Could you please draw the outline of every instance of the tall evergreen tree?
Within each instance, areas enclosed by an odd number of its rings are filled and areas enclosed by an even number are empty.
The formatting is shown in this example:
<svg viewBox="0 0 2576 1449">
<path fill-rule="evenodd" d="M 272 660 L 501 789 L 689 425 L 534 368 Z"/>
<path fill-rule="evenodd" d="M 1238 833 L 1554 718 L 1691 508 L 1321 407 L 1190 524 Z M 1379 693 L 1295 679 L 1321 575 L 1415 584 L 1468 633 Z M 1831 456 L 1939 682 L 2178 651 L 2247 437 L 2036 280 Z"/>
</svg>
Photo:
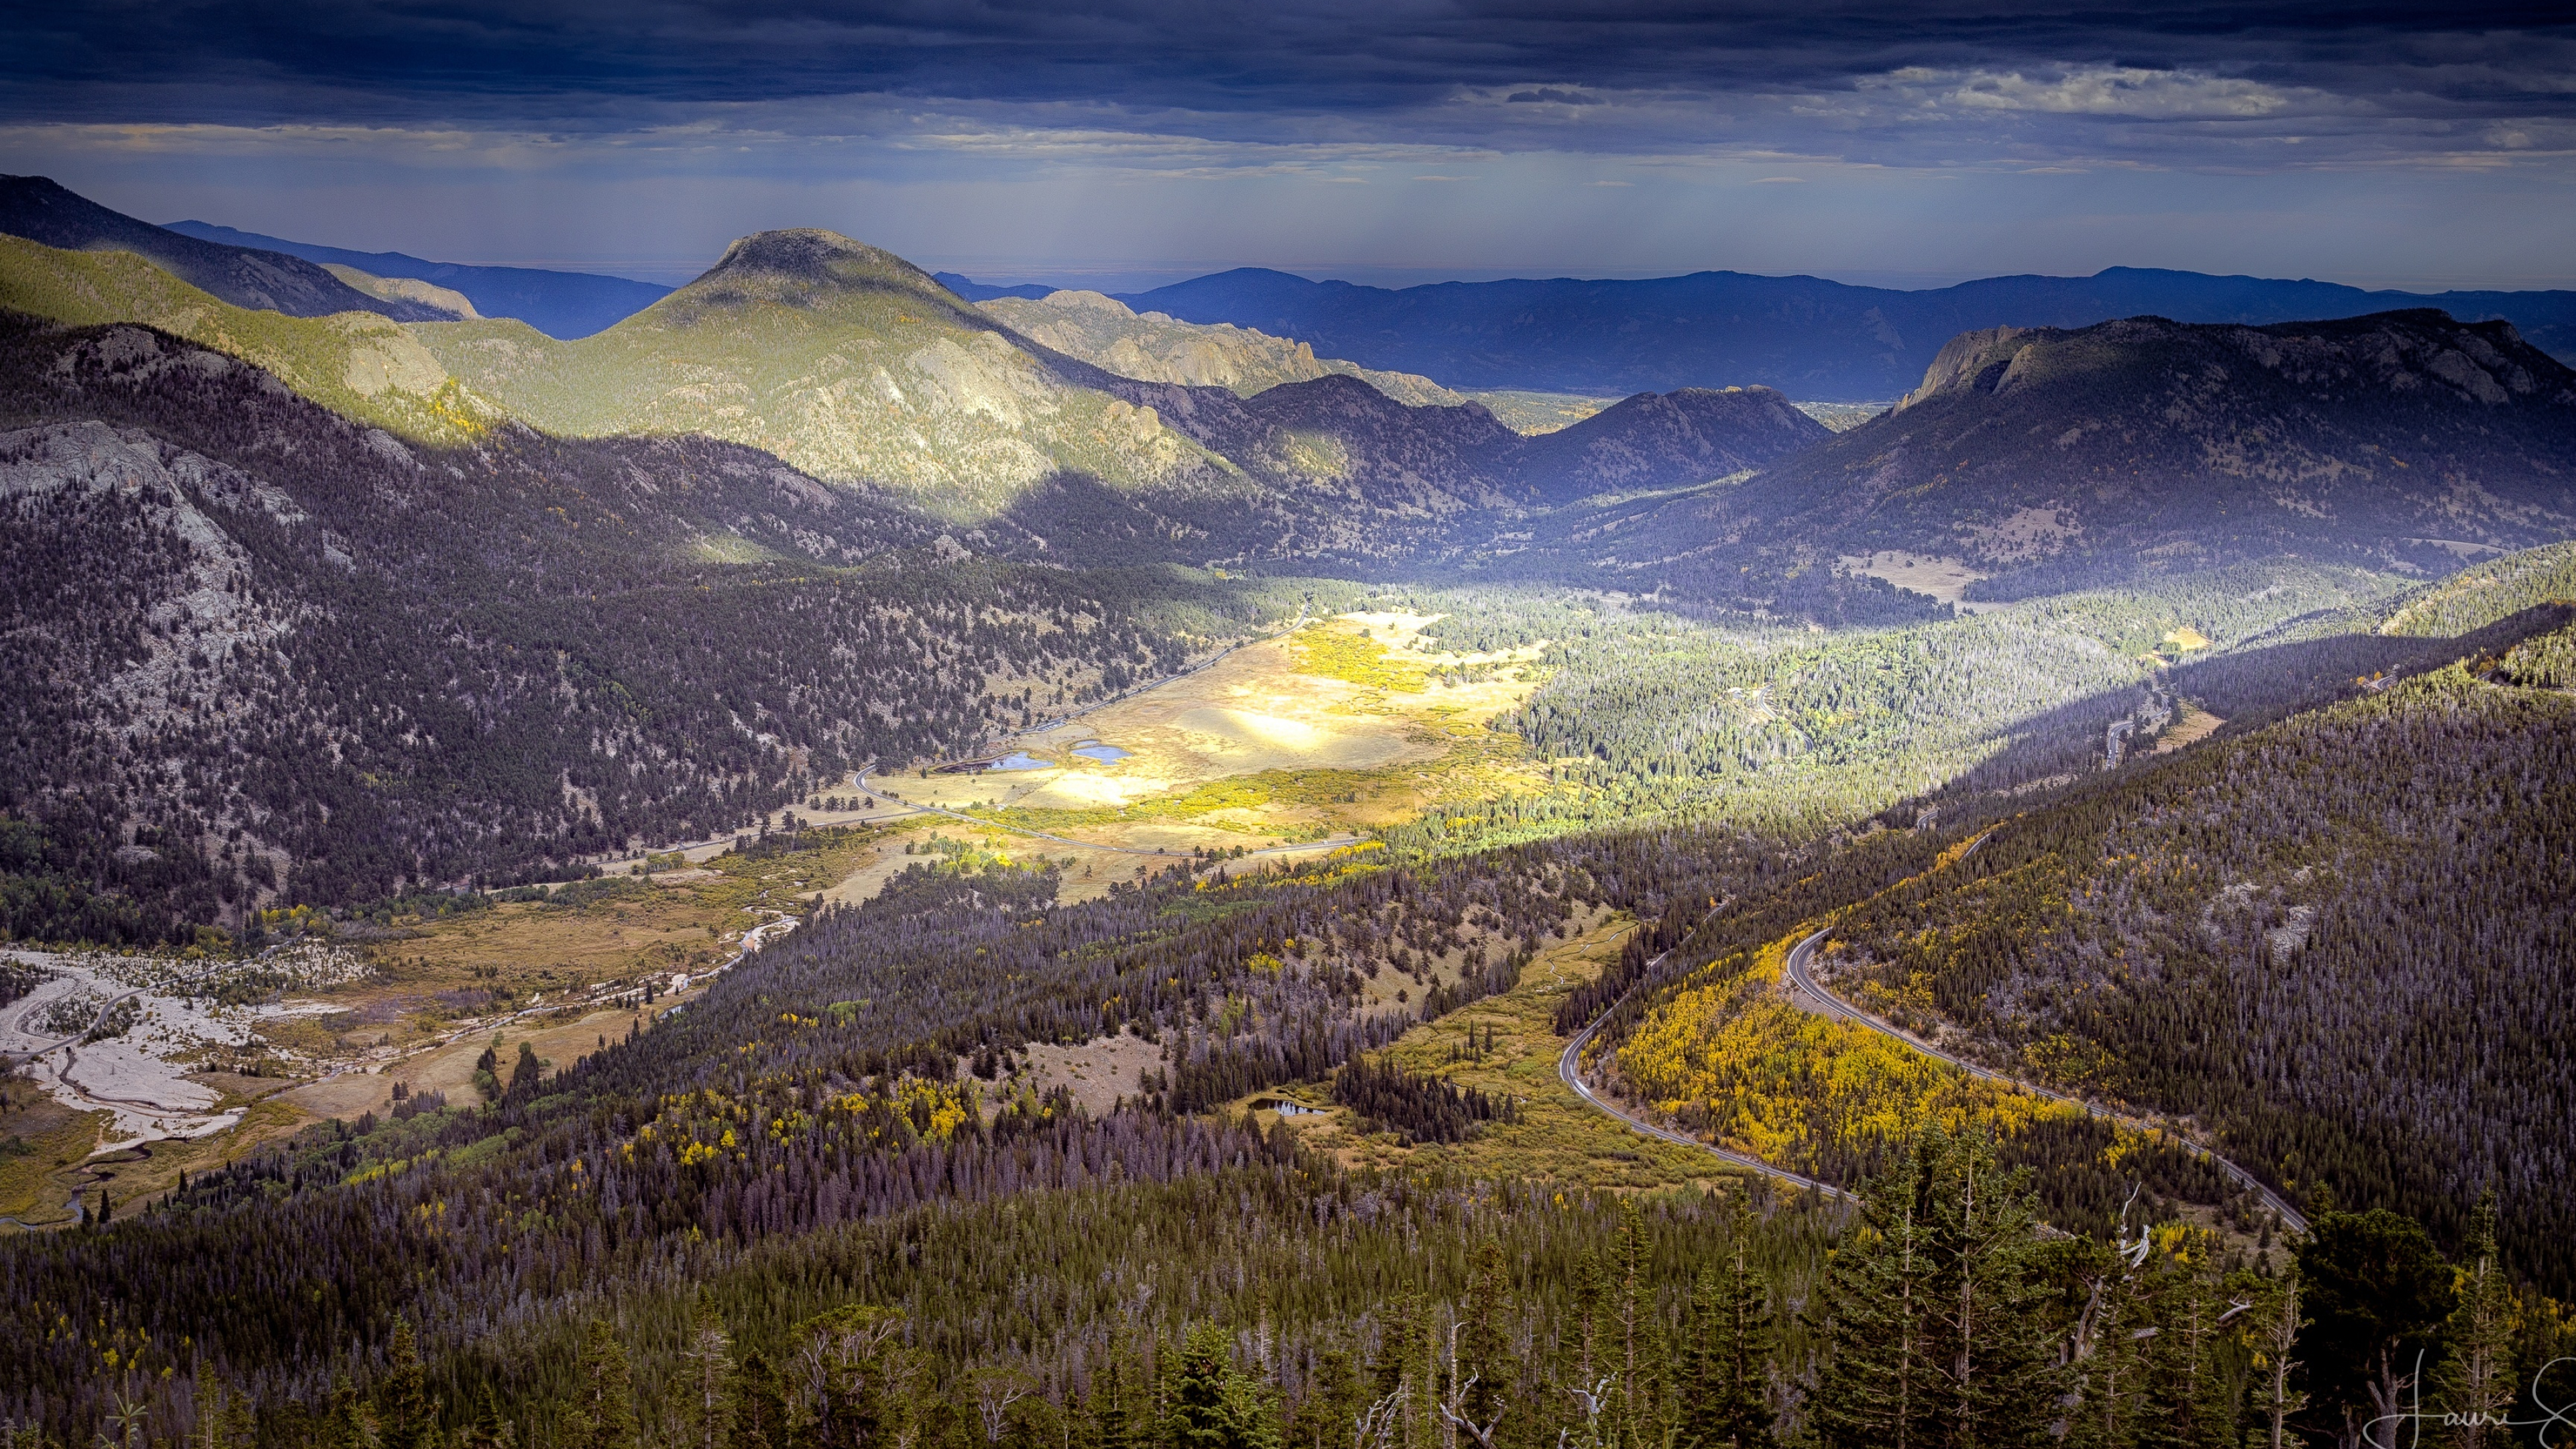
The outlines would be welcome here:
<svg viewBox="0 0 2576 1449">
<path fill-rule="evenodd" d="M 798 1335 L 808 1357 L 821 1368 L 821 1384 L 805 1439 L 815 1449 L 876 1449 L 899 1438 L 909 1426 L 911 1366 L 900 1336 L 904 1318 L 895 1311 L 870 1305 L 848 1305 L 799 1324 Z"/>
<path fill-rule="evenodd" d="M 1215 1324 L 1205 1322 L 1193 1328 L 1183 1342 L 1179 1366 L 1172 1382 L 1166 1441 L 1171 1449 L 1279 1449 L 1278 1423 L 1259 1385 L 1234 1366 L 1227 1334 Z"/>
<path fill-rule="evenodd" d="M 691 1449 L 724 1449 L 731 1437 L 736 1373 L 731 1350 L 731 1338 L 710 1300 L 702 1292 L 696 1310 L 692 1335 L 684 1356 L 685 1369 L 678 1386 L 682 1401 L 682 1430 Z"/>
<path fill-rule="evenodd" d="M 1683 1382 L 1677 1386 L 1676 1449 L 1750 1449 L 1771 1443 L 1774 1415 L 1768 1404 L 1769 1366 L 1773 1326 L 1765 1285 L 1751 1269 L 1739 1235 L 1722 1271 L 1704 1270 L 1697 1281 L 1690 1312 L 1688 1347 L 1682 1361 Z"/>
<path fill-rule="evenodd" d="M 603 1318 L 595 1318 L 586 1323 L 581 1361 L 581 1382 L 573 1413 L 567 1416 L 566 1440 L 580 1449 L 638 1449 L 639 1431 L 628 1351 L 610 1323 Z"/>
<path fill-rule="evenodd" d="M 2144 1419 L 2137 1441 L 2144 1449 L 2232 1449 L 2236 1437 L 2226 1385 L 2216 1360 L 2221 1306 L 2214 1234 L 2190 1234 L 2178 1259 L 2154 1261 L 2150 1285 L 2153 1322 L 2146 1326 L 2143 1393 Z"/>
<path fill-rule="evenodd" d="M 1651 1427 L 1657 1408 L 1654 1363 L 1660 1356 L 1656 1346 L 1644 1226 L 1634 1198 L 1620 1199 L 1621 1224 L 1613 1244 L 1609 1286 L 1616 1364 L 1619 1375 L 1616 1427 L 1620 1449 L 1645 1449 L 1662 1438 Z"/>
<path fill-rule="evenodd" d="M 1822 1298 L 1827 1357 L 1816 1398 L 1816 1432 L 1831 1449 L 1999 1449 L 2043 1442 L 2058 1414 L 2057 1389 L 2038 1265 L 2036 1225 L 2026 1174 L 2000 1171 L 1991 1140 L 1983 1135 L 1952 1136 L 1936 1129 L 1917 1141 L 1902 1167 L 1866 1190 L 1861 1222 L 1835 1255 Z"/>
<path fill-rule="evenodd" d="M 1131 1433 L 1127 1402 L 1129 1373 L 1123 1344 L 1113 1341 L 1108 1357 L 1091 1377 L 1088 1410 L 1093 1439 L 1098 1449 L 1129 1449 Z"/>
<path fill-rule="evenodd" d="M 1428 1449 L 1421 1421 L 1431 1412 L 1427 1373 L 1431 1350 L 1428 1306 L 1420 1293 L 1399 1294 L 1389 1306 L 1380 1332 L 1377 1352 L 1369 1367 L 1370 1402 L 1389 1404 L 1388 1412 L 1400 1426 L 1403 1449 Z"/>
<path fill-rule="evenodd" d="M 744 1356 L 733 1397 L 735 1410 L 727 1449 L 789 1449 L 788 1412 L 780 1373 L 772 1361 L 756 1348 Z"/>
<path fill-rule="evenodd" d="M 1922 1204 L 1926 1163 L 1918 1151 L 1863 1189 L 1858 1222 L 1831 1254 L 1817 1305 L 1817 1336 L 1825 1346 L 1810 1420 L 1823 1449 L 1924 1449 L 1933 1444 L 1930 1409 L 1938 1378 L 1932 1366 L 1931 1303 L 1934 1279 Z"/>
<path fill-rule="evenodd" d="M 2447 1331 L 2451 1349 L 2441 1380 L 2443 1409 L 2456 1419 L 2450 1438 L 2457 1449 L 2486 1449 L 2508 1441 L 2511 1430 L 2498 1427 L 2517 1397 L 2512 1350 L 2513 1295 L 2498 1256 L 2496 1203 L 2491 1190 L 2480 1199 L 2458 1284 L 2458 1303 Z"/>
<path fill-rule="evenodd" d="M 515 1430 L 503 1415 L 496 1392 L 491 1384 L 487 1383 L 480 1390 L 475 1416 L 464 1437 L 471 1449 L 516 1449 L 517 1437 Z"/>
<path fill-rule="evenodd" d="M 355 1386 L 343 1375 L 337 1374 L 314 1438 L 318 1449 L 364 1449 L 373 1442 L 375 1427 Z"/>
<path fill-rule="evenodd" d="M 1464 1439 L 1490 1448 L 1514 1391 L 1517 1377 L 1510 1364 L 1503 1323 L 1507 1288 L 1501 1246 L 1489 1241 L 1479 1247 L 1465 1313 L 1455 1331 L 1456 1361 L 1453 1371 L 1454 1415 L 1465 1422 L 1459 1427 Z"/>
<path fill-rule="evenodd" d="M 2306 1343 L 2306 1385 L 2328 1431 L 2347 1449 L 2362 1444 L 2372 1424 L 2405 1411 L 2440 1329 L 2456 1307 L 2451 1268 L 2440 1258 L 2420 1223 L 2383 1208 L 2363 1214 L 2331 1213 L 2318 1217 L 2296 1254 L 2303 1295 L 2312 1318 Z"/>
<path fill-rule="evenodd" d="M 1988 1449 L 2041 1443 L 2055 1415 L 2055 1375 L 2041 1304 L 2045 1294 L 2036 1274 L 2037 1220 L 2026 1171 L 2003 1172 L 1991 1137 L 1982 1131 L 1954 1136 L 1935 1133 L 1923 1146 L 1930 1156 L 1921 1180 L 1926 1242 L 1933 1269 L 1928 1298 L 1932 1369 L 1939 1387 L 1931 1409 L 1937 1443 Z"/>
<path fill-rule="evenodd" d="M 377 1411 L 380 1449 L 436 1449 L 438 1441 L 437 1409 L 428 1392 L 425 1369 L 418 1352 L 415 1333 L 408 1319 L 397 1317 L 389 1350 L 387 1374 L 378 1394 Z"/>
</svg>

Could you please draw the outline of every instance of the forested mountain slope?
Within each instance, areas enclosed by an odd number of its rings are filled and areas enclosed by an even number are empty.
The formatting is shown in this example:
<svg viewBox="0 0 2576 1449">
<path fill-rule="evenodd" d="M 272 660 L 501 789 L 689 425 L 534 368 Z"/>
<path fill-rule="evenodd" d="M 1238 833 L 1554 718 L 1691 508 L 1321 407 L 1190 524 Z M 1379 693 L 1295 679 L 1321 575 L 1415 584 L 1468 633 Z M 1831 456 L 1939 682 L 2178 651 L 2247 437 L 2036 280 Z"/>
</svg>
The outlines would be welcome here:
<svg viewBox="0 0 2576 1449">
<path fill-rule="evenodd" d="M 1956 337 L 1902 407 L 1779 460 L 1745 482 L 1559 510 L 1514 541 L 1497 538 L 1485 566 L 1507 573 L 1588 564 L 1629 583 L 1788 612 L 1812 580 L 1870 555 L 1948 557 L 1991 577 L 1969 586 L 1969 599 L 2015 599 L 2284 554 L 2427 574 L 2448 573 L 2464 553 L 2535 546 L 2576 530 L 2576 374 L 2495 323 L 2460 324 L 2431 311 L 2259 328 L 2191 326 L 2142 317 L 2073 332 L 2007 330 Z"/>
<path fill-rule="evenodd" d="M 397 320 L 437 320 L 446 314 L 408 301 L 374 297 L 353 288 L 313 262 L 277 251 L 225 244 L 167 230 L 102 207 L 43 177 L 0 176 L 0 233 L 57 248 L 87 252 L 126 252 L 138 255 L 205 292 L 241 307 L 309 318 L 351 311 L 377 312 Z"/>
<path fill-rule="evenodd" d="M 0 235 L 0 309 L 74 326 L 140 322 L 257 366 L 286 387 L 348 418 L 415 440 L 450 444 L 470 440 L 502 414 L 460 386 L 404 326 L 370 312 L 352 311 L 311 319 L 234 306 L 129 253 L 78 253 Z"/>
<path fill-rule="evenodd" d="M 1545 501 L 1562 503 L 1598 493 L 1660 489 L 1715 480 L 1776 463 L 1831 437 L 1831 431 L 1768 387 L 1690 388 L 1663 394 L 1641 393 L 1566 428 L 1530 438 L 1514 461 L 1519 474 Z"/>
<path fill-rule="evenodd" d="M 1997 1059 L 2065 1088 L 2144 1104 L 2204 1123 L 2229 1152 L 2295 1193 L 2330 1187 L 2339 1201 L 2393 1205 L 2449 1229 L 2483 1186 L 2496 1190 L 2516 1255 L 2527 1270 L 2562 1286 L 2576 1276 L 2576 1225 L 2561 1186 L 2576 1165 L 2576 1105 L 2559 1062 L 2576 1029 L 2576 985 L 2563 968 L 2576 948 L 2576 698 L 2479 678 L 2453 666 L 2177 759 L 2140 764 L 2058 806 L 2002 821 L 1975 855 L 1863 902 L 1837 919 L 1833 975 L 1845 991 L 1915 1023 L 1954 1022 Z"/>
<path fill-rule="evenodd" d="M 231 359 L 137 327 L 50 331 L 17 320 L 0 333 L 0 475 L 13 583 L 2 640 L 13 676 L 39 684 L 9 693 L 5 808 L 50 832 L 58 874 L 140 900 L 154 921 L 234 919 L 273 890 L 321 903 L 472 876 L 505 877 L 615 845 L 721 833 L 867 758 L 959 750 L 1006 721 L 1176 665 L 1186 646 L 1153 620 L 1158 586 L 940 559 L 925 525 L 886 501 L 823 485 L 751 450 L 698 438 L 566 442 L 503 426 L 456 450 L 413 449 L 313 405 Z"/>
<path fill-rule="evenodd" d="M 264 1382 L 271 1413 L 321 1399 L 336 1372 L 374 1360 L 396 1313 L 416 1315 L 424 1351 L 452 1365 L 458 1410 L 477 1383 L 497 1386 L 522 1422 L 564 1387 L 565 1363 L 534 1351 L 610 1294 L 631 1295 L 668 1274 L 723 1277 L 837 1248 L 847 1232 L 918 1209 L 1064 1190 L 1100 1194 L 1251 1169 L 1263 1195 L 1306 1204 L 1340 1197 L 1281 1135 L 1190 1115 L 1262 1086 L 1316 1075 L 1410 1027 L 1415 1010 L 1358 1011 L 1360 972 L 1475 939 L 1485 966 L 1422 1015 L 1507 985 L 1570 916 L 1613 900 L 1648 913 L 1773 876 L 1781 863 L 1744 837 L 1701 832 L 1599 839 L 1402 871 L 1363 861 L 1330 861 L 1290 874 L 1192 877 L 1176 868 L 1092 902 L 1059 904 L 1053 870 L 918 868 L 858 909 L 830 911 L 721 979 L 680 1014 L 543 1082 L 534 1065 L 494 1101 L 320 1132 L 198 1180 L 155 1227 L 53 1235 L 0 1252 L 0 1293 L 43 1312 L 0 1316 L 0 1416 L 100 1403 L 97 1352 L 48 1328 L 60 1312 L 204 1349 L 186 1371 Z M 1102 1117 L 955 1069 L 971 1051 L 990 1073 L 1032 1042 L 1081 1041 L 1127 1026 L 1168 1049 L 1146 1100 Z M 1125 1301 L 1040 1314 L 1047 1343 L 1092 1343 L 1117 1318 L 1205 1315 L 1214 1304 Z M 980 1332 L 970 1318 L 942 1341 L 965 1359 Z M 496 1331 L 532 1351 L 491 1357 L 476 1340 Z M 1326 1326 L 1300 1317 L 1278 1325 L 1303 1336 Z"/>
<path fill-rule="evenodd" d="M 1890 824 L 1911 825 L 1920 810 L 1968 820 L 2099 767 L 2113 722 L 2171 720 L 2177 693 L 2251 722 L 2353 691 L 2354 675 L 2450 661 L 2449 640 L 2383 639 L 2370 632 L 2402 580 L 2347 567 L 2276 560 L 2031 601 L 2007 611 L 1818 631 L 1800 618 L 1760 620 L 1541 593 L 1448 595 L 1438 637 L 1447 648 L 1507 648 L 1541 642 L 1545 682 L 1498 722 L 1548 761 L 1557 790 L 1544 800 L 1517 799 L 1429 812 L 1416 839 L 1465 843 L 1662 817 L 1717 820 L 1790 836 L 1857 824 L 1884 811 Z M 2324 638 L 2284 650 L 2282 636 L 2315 628 Z"/>
<path fill-rule="evenodd" d="M 2517 552 L 2480 562 L 2411 592 L 2388 609 L 2375 628 L 2378 633 L 2395 636 L 2442 637 L 2464 633 L 2530 608 L 2549 603 L 2576 603 L 2576 542 Z"/>
<path fill-rule="evenodd" d="M 1718 516 L 1784 546 L 1856 554 L 1889 547 L 1958 555 L 1991 572 L 2028 571 L 2031 587 L 2127 567 L 2136 559 L 2224 562 L 2285 552 L 2386 563 L 2448 565 L 2440 541 L 2519 549 L 2576 530 L 2576 375 L 2499 323 L 2464 324 L 2421 310 L 2338 322 L 2242 327 L 2190 326 L 2141 317 L 2073 332 L 2007 329 L 1955 337 L 1900 408 L 1779 466 L 1725 502 Z"/>
</svg>

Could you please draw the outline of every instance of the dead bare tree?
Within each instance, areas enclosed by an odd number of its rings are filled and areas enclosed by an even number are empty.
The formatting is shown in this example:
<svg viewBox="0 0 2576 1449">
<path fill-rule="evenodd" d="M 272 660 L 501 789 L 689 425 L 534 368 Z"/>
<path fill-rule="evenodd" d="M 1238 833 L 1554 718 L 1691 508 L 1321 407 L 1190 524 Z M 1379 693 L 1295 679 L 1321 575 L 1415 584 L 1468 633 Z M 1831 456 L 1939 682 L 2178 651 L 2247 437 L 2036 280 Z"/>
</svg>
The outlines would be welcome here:
<svg viewBox="0 0 2576 1449">
<path fill-rule="evenodd" d="M 1457 1339 L 1464 1323 L 1452 1323 L 1448 1337 L 1449 1373 L 1450 1390 L 1447 1397 L 1435 1406 L 1454 1431 L 1462 1431 L 1472 1437 L 1479 1449 L 1494 1449 L 1493 1436 L 1503 1416 L 1499 1410 L 1486 1424 L 1479 1426 L 1464 1412 L 1468 1397 L 1479 1377 L 1470 1373 L 1462 1380 L 1458 1371 Z"/>
</svg>

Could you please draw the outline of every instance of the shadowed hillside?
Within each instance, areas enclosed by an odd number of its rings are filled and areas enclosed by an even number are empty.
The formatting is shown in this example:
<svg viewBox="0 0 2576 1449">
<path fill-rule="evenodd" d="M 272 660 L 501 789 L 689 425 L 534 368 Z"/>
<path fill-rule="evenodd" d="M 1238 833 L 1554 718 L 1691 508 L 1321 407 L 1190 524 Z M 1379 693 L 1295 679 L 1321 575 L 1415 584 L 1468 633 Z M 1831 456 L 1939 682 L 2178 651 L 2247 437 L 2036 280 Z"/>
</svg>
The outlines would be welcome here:
<svg viewBox="0 0 2576 1449">
<path fill-rule="evenodd" d="M 438 320 L 447 313 L 405 299 L 374 296 L 354 288 L 311 261 L 277 251 L 230 245 L 174 232 L 104 208 L 43 177 L 0 177 L 0 232 L 52 247 L 85 252 L 132 252 L 211 295 L 241 307 L 309 318 L 350 311 L 376 312 L 398 320 Z"/>
</svg>

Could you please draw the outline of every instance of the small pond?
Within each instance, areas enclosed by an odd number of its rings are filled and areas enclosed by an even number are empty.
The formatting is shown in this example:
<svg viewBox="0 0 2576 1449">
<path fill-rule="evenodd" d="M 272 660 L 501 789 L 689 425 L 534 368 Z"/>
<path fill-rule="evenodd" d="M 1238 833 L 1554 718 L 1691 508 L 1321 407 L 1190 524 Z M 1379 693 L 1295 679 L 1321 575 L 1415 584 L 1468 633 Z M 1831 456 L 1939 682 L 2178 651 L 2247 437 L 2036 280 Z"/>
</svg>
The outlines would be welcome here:
<svg viewBox="0 0 2576 1449">
<path fill-rule="evenodd" d="M 1070 752 L 1075 755 L 1103 763 L 1112 763 L 1130 756 L 1130 752 L 1116 746 L 1105 744 L 1097 740 L 1088 740 L 1075 745 Z"/>
<path fill-rule="evenodd" d="M 1020 751 L 989 763 L 985 768 L 989 771 L 1018 771 L 1041 770 L 1055 768 L 1052 762 Z"/>
</svg>

